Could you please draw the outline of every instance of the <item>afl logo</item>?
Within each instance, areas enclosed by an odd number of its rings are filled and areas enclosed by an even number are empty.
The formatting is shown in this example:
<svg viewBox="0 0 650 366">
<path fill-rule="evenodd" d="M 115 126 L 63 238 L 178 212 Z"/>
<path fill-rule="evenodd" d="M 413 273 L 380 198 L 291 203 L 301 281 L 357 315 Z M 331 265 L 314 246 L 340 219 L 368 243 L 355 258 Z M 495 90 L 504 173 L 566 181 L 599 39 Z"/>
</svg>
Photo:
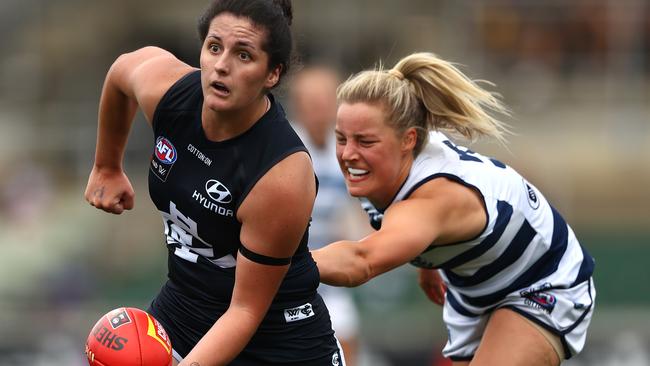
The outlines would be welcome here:
<svg viewBox="0 0 650 366">
<path fill-rule="evenodd" d="M 228 189 L 220 182 L 216 180 L 212 179 L 207 181 L 205 187 L 206 191 L 210 198 L 217 202 L 224 204 L 232 202 L 232 196 Z"/>
<path fill-rule="evenodd" d="M 537 209 L 540 205 L 539 198 L 532 186 L 528 184 L 525 180 L 522 180 L 526 189 L 529 204 L 533 209 Z"/>
<path fill-rule="evenodd" d="M 119 308 L 112 312 L 113 313 L 108 314 L 108 317 L 110 317 L 110 323 L 113 329 L 116 329 L 123 325 L 130 323 L 131 323 L 131 320 L 126 309 L 122 308 Z"/>
<path fill-rule="evenodd" d="M 160 136 L 156 141 L 155 154 L 158 160 L 162 163 L 169 165 L 173 164 L 176 160 L 177 154 L 176 150 L 172 143 L 164 137 Z"/>
</svg>

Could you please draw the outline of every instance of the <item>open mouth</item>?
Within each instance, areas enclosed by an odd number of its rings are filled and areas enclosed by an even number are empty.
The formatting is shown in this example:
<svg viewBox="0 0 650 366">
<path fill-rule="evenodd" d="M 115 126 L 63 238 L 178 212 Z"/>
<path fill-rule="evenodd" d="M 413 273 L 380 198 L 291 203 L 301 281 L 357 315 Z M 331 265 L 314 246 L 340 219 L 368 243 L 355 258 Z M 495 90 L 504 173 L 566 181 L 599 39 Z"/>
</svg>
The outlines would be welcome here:
<svg viewBox="0 0 650 366">
<path fill-rule="evenodd" d="M 213 88 L 216 89 L 219 93 L 227 95 L 230 94 L 230 89 L 223 84 L 219 82 L 214 81 L 209 85 Z"/>
<path fill-rule="evenodd" d="M 364 176 L 368 174 L 370 172 L 369 171 L 361 169 L 353 168 L 349 168 L 348 166 L 347 170 L 351 177 L 354 178 L 359 178 Z"/>
</svg>

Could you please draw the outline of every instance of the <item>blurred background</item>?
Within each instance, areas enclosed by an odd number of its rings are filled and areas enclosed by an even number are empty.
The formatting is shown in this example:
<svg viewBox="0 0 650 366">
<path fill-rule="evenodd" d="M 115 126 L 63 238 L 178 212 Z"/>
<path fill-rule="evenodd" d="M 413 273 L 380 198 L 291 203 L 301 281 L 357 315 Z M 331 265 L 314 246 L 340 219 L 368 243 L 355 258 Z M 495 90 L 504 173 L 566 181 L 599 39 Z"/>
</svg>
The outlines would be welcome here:
<svg viewBox="0 0 650 366">
<path fill-rule="evenodd" d="M 646 0 L 484 0 L 295 0 L 293 29 L 298 53 L 303 63 L 320 62 L 338 68 L 344 76 L 373 66 L 380 60 L 387 65 L 414 51 L 431 51 L 458 64 L 472 78 L 492 81 L 514 113 L 510 122 L 515 133 L 506 148 L 493 142 L 478 142 L 471 147 L 508 163 L 534 183 L 566 218 L 587 250 L 596 258 L 597 305 L 584 353 L 566 363 L 570 365 L 650 365 L 650 184 L 650 3 Z M 123 0 L 101 1 L 63 0 L 1 0 L 0 5 L 0 357 L 0 365 L 84 365 L 83 346 L 90 329 L 101 315 L 118 306 L 146 307 L 166 278 L 166 257 L 160 216 L 149 200 L 146 182 L 149 157 L 153 148 L 152 133 L 139 114 L 131 134 L 124 164 L 136 191 L 136 209 L 116 217 L 91 208 L 82 198 L 94 156 L 98 101 L 105 72 L 119 54 L 147 45 L 162 46 L 196 67 L 200 45 L 194 28 L 207 0 Z M 429 302 L 417 287 L 414 267 L 404 266 L 353 291 L 360 313 L 362 365 L 444 365 L 439 355 L 446 338 L 440 308 Z M 289 95 L 286 88 L 276 91 L 281 100 Z"/>
</svg>

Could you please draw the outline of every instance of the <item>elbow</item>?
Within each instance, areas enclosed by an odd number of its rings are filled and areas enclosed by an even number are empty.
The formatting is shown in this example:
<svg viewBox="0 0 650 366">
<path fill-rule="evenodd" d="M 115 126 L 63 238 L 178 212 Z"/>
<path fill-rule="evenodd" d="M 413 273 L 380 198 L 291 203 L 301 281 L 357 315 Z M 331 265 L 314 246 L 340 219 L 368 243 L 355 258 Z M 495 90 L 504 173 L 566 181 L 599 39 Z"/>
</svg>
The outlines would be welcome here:
<svg viewBox="0 0 650 366">
<path fill-rule="evenodd" d="M 358 245 L 346 242 L 331 244 L 327 247 L 312 251 L 313 258 L 316 262 L 319 272 L 321 282 L 328 285 L 342 287 L 357 287 L 367 282 L 377 275 L 373 269 L 372 263 L 368 259 L 368 253 L 360 248 Z"/>
<path fill-rule="evenodd" d="M 369 281 L 372 278 L 368 276 L 362 276 L 364 277 L 359 276 L 361 277 L 354 277 L 356 278 L 349 277 L 345 282 L 343 286 L 346 287 L 351 288 L 360 286 L 364 284 Z"/>
<path fill-rule="evenodd" d="M 346 287 L 357 287 L 364 284 L 376 276 L 375 275 L 370 264 L 365 260 L 359 260 L 355 266 L 354 270 L 349 272 L 344 285 Z"/>
</svg>

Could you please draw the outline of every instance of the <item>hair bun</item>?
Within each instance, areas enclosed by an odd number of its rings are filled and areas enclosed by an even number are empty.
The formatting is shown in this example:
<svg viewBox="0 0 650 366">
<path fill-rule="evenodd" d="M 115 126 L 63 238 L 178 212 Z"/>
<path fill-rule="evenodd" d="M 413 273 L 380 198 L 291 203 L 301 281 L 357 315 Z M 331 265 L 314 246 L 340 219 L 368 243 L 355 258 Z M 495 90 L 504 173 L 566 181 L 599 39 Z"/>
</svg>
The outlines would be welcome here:
<svg viewBox="0 0 650 366">
<path fill-rule="evenodd" d="M 293 18 L 292 5 L 291 0 L 273 0 L 273 3 L 280 7 L 282 10 L 289 26 L 291 26 Z"/>
</svg>

